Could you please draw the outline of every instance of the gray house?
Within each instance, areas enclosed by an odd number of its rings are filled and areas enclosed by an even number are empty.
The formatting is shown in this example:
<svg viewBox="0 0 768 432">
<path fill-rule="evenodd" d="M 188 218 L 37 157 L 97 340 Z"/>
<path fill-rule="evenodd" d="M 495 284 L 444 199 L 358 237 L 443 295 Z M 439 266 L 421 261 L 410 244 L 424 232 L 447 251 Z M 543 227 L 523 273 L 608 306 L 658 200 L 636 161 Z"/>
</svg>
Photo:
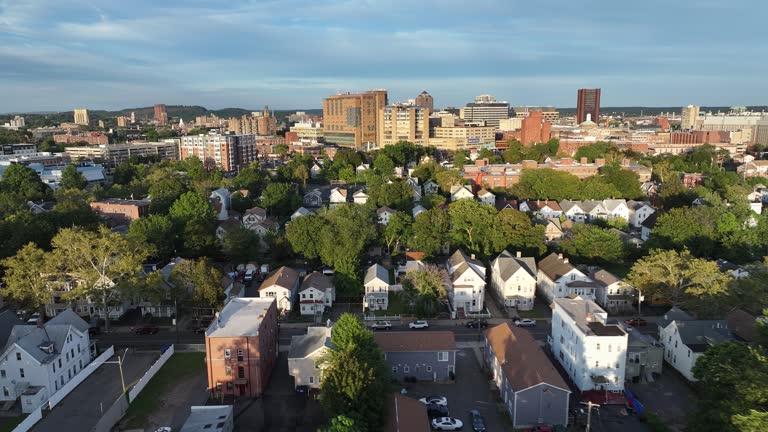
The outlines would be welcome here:
<svg viewBox="0 0 768 432">
<path fill-rule="evenodd" d="M 491 372 L 493 380 L 499 390 L 501 398 L 512 420 L 514 429 L 544 424 L 567 426 L 570 390 L 565 381 L 528 331 L 505 323 L 487 330 L 485 334 L 485 363 Z"/>
<path fill-rule="evenodd" d="M 401 380 L 407 377 L 414 377 L 419 380 L 438 381 L 445 381 L 451 379 L 451 375 L 455 373 L 456 355 L 456 345 L 454 333 L 450 331 L 412 331 L 410 332 L 390 332 L 374 334 L 374 339 L 384 354 L 386 362 L 391 369 L 392 377 Z"/>
<path fill-rule="evenodd" d="M 626 323 L 619 322 L 618 325 L 623 328 L 628 335 L 627 358 L 625 373 L 625 380 L 636 382 L 652 382 L 655 375 L 661 374 L 664 354 L 664 348 L 663 344 L 650 335 L 642 334 L 641 332 L 633 330 Z"/>
</svg>

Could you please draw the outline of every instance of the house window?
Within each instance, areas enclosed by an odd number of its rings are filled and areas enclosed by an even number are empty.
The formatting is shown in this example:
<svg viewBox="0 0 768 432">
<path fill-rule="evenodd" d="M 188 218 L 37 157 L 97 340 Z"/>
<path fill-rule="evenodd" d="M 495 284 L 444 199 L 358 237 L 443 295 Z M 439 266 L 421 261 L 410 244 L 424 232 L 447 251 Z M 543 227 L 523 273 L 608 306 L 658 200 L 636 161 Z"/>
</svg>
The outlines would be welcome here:
<svg viewBox="0 0 768 432">
<path fill-rule="evenodd" d="M 599 352 L 600 348 L 600 343 L 597 343 L 596 346 L 596 350 L 598 350 Z"/>
<path fill-rule="evenodd" d="M 575 281 L 576 280 L 576 276 L 575 274 L 571 274 L 570 279 L 571 277 L 571 281 Z"/>
<path fill-rule="evenodd" d="M 598 368 L 599 366 L 599 361 L 595 361 L 595 368 Z"/>
<path fill-rule="evenodd" d="M 231 376 L 232 374 L 232 367 L 230 366 L 226 366 L 225 369 L 225 375 L 227 376 Z"/>
<path fill-rule="evenodd" d="M 302 297 L 300 298 L 305 299 L 306 299 L 306 294 L 304 293 L 302 293 Z"/>
<path fill-rule="evenodd" d="M 230 391 L 233 390 L 233 383 L 231 382 L 227 382 L 226 385 L 226 389 Z"/>
<path fill-rule="evenodd" d="M 2 378 L 6 378 L 6 371 L 4 370 L 0 370 L 0 377 Z M 55 369 L 54 370 L 55 372 Z"/>
<path fill-rule="evenodd" d="M 20 376 L 21 378 L 25 378 L 25 372 L 23 368 L 20 368 L 19 371 L 20 372 Z"/>
<path fill-rule="evenodd" d="M 689 348 L 688 353 L 688 354 L 689 359 L 691 355 L 691 351 Z M 4 373 L 3 371 L 3 378 L 5 374 Z"/>
<path fill-rule="evenodd" d="M 64 379 L 63 374 L 60 378 L 61 387 L 62 386 L 64 385 Z"/>
<path fill-rule="evenodd" d="M 238 349 L 237 352 L 237 360 L 238 362 L 242 362 L 243 360 L 243 351 L 242 349 Z"/>
<path fill-rule="evenodd" d="M 69 352 L 65 353 L 66 360 L 68 363 L 69 359 L 69 353 L 67 353 Z"/>
<path fill-rule="evenodd" d="M 398 372 L 398 367 L 394 366 L 393 368 L 392 366 L 392 372 L 393 374 L 397 374 Z"/>
<path fill-rule="evenodd" d="M 309 384 L 314 384 L 314 376 L 309 376 Z"/>
<path fill-rule="evenodd" d="M 608 352 L 612 352 L 612 347 L 609 343 L 608 348 Z"/>
<path fill-rule="evenodd" d="M 21 353 L 18 352 L 17 351 L 16 356 L 17 361 L 21 361 Z"/>
<path fill-rule="evenodd" d="M 226 359 L 230 359 L 231 357 L 231 349 L 225 349 L 224 352 L 224 358 Z"/>
<path fill-rule="evenodd" d="M 313 299 L 314 297 L 313 293 L 310 293 L 309 296 L 310 299 Z"/>
<path fill-rule="evenodd" d="M 426 372 L 430 373 L 431 371 L 432 373 L 432 366 L 428 365 L 426 367 Z"/>
<path fill-rule="evenodd" d="M 245 378 L 245 374 L 244 367 L 240 366 L 238 366 L 238 378 Z"/>
<path fill-rule="evenodd" d="M 410 370 L 408 365 L 404 365 L 406 366 L 403 366 L 403 372 L 405 373 L 409 373 Z"/>
<path fill-rule="evenodd" d="M 446 363 L 449 359 L 448 352 L 444 352 L 442 351 L 437 353 L 438 355 L 438 361 L 446 361 Z"/>
<path fill-rule="evenodd" d="M 78 354 L 79 353 L 81 352 L 81 348 L 79 344 L 77 347 Z"/>
</svg>

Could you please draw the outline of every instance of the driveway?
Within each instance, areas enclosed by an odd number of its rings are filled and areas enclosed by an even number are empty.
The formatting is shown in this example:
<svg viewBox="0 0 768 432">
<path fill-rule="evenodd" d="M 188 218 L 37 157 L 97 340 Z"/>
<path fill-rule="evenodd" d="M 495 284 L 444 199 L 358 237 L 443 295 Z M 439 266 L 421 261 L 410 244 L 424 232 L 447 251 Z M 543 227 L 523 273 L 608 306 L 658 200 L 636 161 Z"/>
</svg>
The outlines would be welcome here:
<svg viewBox="0 0 768 432">
<path fill-rule="evenodd" d="M 102 409 L 106 410 L 112 405 L 122 392 L 119 368 L 117 364 L 103 364 L 98 368 L 82 383 L 77 387 L 37 424 L 31 430 L 37 432 L 88 431 L 100 420 Z M 135 384 L 158 357 L 160 353 L 141 353 L 130 350 L 125 358 L 123 365 L 126 386 L 130 387 Z M 117 361 L 114 356 L 108 361 Z"/>
<path fill-rule="evenodd" d="M 696 411 L 697 399 L 694 392 L 684 380 L 668 363 L 663 364 L 664 370 L 658 379 L 652 383 L 636 384 L 627 384 L 628 389 L 632 391 L 644 406 L 646 410 L 654 412 L 672 431 L 681 431 L 685 429 L 688 416 Z"/>
<path fill-rule="evenodd" d="M 456 382 L 452 384 L 442 384 L 428 382 L 406 383 L 407 395 L 416 399 L 431 395 L 439 395 L 447 397 L 450 415 L 457 418 L 466 424 L 468 420 L 468 410 L 478 408 L 485 419 L 488 431 L 494 431 L 511 430 L 511 422 L 508 418 L 501 415 L 498 406 L 492 383 L 483 371 L 474 349 L 461 349 L 457 352 L 456 371 Z M 466 427 L 463 430 L 472 430 Z"/>
</svg>

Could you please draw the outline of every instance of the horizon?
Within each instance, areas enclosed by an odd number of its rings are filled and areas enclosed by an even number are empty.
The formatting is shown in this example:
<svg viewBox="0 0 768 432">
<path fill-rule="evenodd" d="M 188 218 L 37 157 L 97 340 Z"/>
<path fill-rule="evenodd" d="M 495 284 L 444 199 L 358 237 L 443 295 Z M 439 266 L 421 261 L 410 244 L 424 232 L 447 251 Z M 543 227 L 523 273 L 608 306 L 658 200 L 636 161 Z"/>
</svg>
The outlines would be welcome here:
<svg viewBox="0 0 768 432">
<path fill-rule="evenodd" d="M 199 105 L 211 109 L 266 105 L 282 111 L 298 105 L 319 106 L 328 95 L 388 87 L 391 101 L 405 101 L 426 89 L 435 99 L 435 105 L 461 107 L 479 94 L 491 94 L 514 105 L 575 106 L 577 88 L 601 87 L 603 107 L 643 107 L 764 105 L 768 95 L 763 76 L 765 60 L 753 54 L 762 48 L 761 18 L 768 13 L 767 3 L 745 0 L 724 4 L 714 1 L 698 2 L 695 7 L 655 0 L 606 9 L 598 0 L 557 4 L 515 4 L 502 0 L 478 0 L 470 10 L 457 0 L 429 1 L 416 4 L 399 0 L 386 2 L 337 0 L 321 4 L 304 0 L 235 2 L 204 0 L 169 6 L 141 0 L 128 4 L 116 1 L 93 2 L 41 0 L 33 4 L 0 0 L 0 90 L 6 96 L 0 100 L 0 112 L 63 112 L 82 107 L 112 111 L 124 106 Z"/>
</svg>

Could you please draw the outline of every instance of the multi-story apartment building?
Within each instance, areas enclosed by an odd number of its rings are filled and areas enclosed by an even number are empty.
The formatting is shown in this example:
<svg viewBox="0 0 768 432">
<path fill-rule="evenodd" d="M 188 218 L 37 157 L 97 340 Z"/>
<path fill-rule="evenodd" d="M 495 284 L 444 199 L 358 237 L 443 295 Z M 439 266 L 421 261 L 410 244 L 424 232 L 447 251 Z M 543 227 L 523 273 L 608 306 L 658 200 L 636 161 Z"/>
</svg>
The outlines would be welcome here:
<svg viewBox="0 0 768 432">
<path fill-rule="evenodd" d="M 426 91 L 422 91 L 415 99 L 415 105 L 422 108 L 427 109 L 431 112 L 434 110 L 434 101 L 432 96 Z"/>
<path fill-rule="evenodd" d="M 331 96 L 323 100 L 323 111 L 324 135 L 327 143 L 343 147 L 359 149 L 365 146 L 375 144 L 378 137 L 378 126 L 379 110 L 384 108 L 388 103 L 387 90 L 372 90 L 358 94 L 340 94 Z"/>
<path fill-rule="evenodd" d="M 118 225 L 129 224 L 134 220 L 149 214 L 150 200 L 129 200 L 113 198 L 103 200 L 89 203 L 92 210 L 101 216 L 109 220 L 110 225 L 114 226 Z"/>
<path fill-rule="evenodd" d="M 683 107 L 681 113 L 681 129 L 685 130 L 689 130 L 694 128 L 698 119 L 700 110 L 700 106 L 690 105 L 686 106 L 688 107 Z"/>
<path fill-rule="evenodd" d="M 429 118 L 430 112 L 428 108 L 423 108 L 416 105 L 406 104 L 401 103 L 386 106 L 378 111 L 378 137 L 377 144 L 381 147 L 388 145 L 394 144 L 399 141 L 404 140 L 420 145 L 427 145 L 429 141 Z"/>
<path fill-rule="evenodd" d="M 252 162 L 257 160 L 256 136 L 252 135 L 227 135 L 211 132 L 207 135 L 195 135 L 182 137 L 179 149 L 179 156 L 182 161 L 194 155 L 209 166 L 215 166 L 225 171 L 232 171 L 247 166 Z"/>
<path fill-rule="evenodd" d="M 290 127 L 290 131 L 296 134 L 297 139 L 302 140 L 322 141 L 324 138 L 324 131 L 322 122 L 310 120 L 306 122 L 299 122 Z"/>
<path fill-rule="evenodd" d="M 560 114 L 554 106 L 519 106 L 513 108 L 514 113 L 516 118 L 523 118 L 528 117 L 531 112 L 538 111 L 542 113 L 543 120 L 547 121 L 554 124 L 558 123 L 560 119 Z"/>
<path fill-rule="evenodd" d="M 168 119 L 167 108 L 165 104 L 154 104 L 154 121 L 161 125 L 165 125 L 168 124 Z"/>
<path fill-rule="evenodd" d="M 155 158 L 159 160 L 178 160 L 180 139 L 168 139 L 161 142 L 133 143 L 109 144 L 104 144 L 96 146 L 89 146 L 67 147 L 64 152 L 74 161 L 78 159 L 89 160 L 99 159 L 106 165 L 113 168 L 121 163 L 130 161 L 131 157 L 146 158 Z"/>
<path fill-rule="evenodd" d="M 477 260 L 475 255 L 467 256 L 462 250 L 458 250 L 446 261 L 446 266 L 450 279 L 450 284 L 448 287 L 448 295 L 454 311 L 462 310 L 466 313 L 481 312 L 484 306 L 486 270 L 481 261 Z"/>
<path fill-rule="evenodd" d="M 96 132 L 91 132 L 77 133 L 73 134 L 71 130 L 64 134 L 57 134 L 53 136 L 54 140 L 57 144 L 70 144 L 84 142 L 89 145 L 103 145 L 108 144 L 108 138 L 106 135 Z"/>
<path fill-rule="evenodd" d="M 251 116 L 243 115 L 240 119 L 233 117 L 228 120 L 228 131 L 238 135 L 247 135 L 270 136 L 276 134 L 276 118 L 270 112 L 267 105 L 262 112 L 253 112 Z"/>
<path fill-rule="evenodd" d="M 3 328 L 1 344 L 5 347 L 0 358 L 0 385 L 2 389 L 0 401 L 13 401 L 20 398 L 22 402 L 22 410 L 27 413 L 35 409 L 76 376 L 91 360 L 91 349 L 87 323 L 70 309 L 66 309 L 46 323 L 38 325 L 24 325 L 15 320 L 2 318 Z M 13 314 L 9 310 L 1 315 Z"/>
<path fill-rule="evenodd" d="M 217 315 L 205 333 L 206 361 L 208 380 L 208 388 L 212 397 L 220 397 L 224 395 L 258 397 L 264 392 L 278 355 L 278 328 L 276 303 L 274 298 L 247 298 L 240 297 L 231 299 Z"/>
<path fill-rule="evenodd" d="M 473 122 L 484 122 L 486 126 L 490 126 L 496 129 L 499 125 L 499 121 L 509 118 L 510 105 L 504 101 L 497 101 L 495 97 L 491 95 L 480 95 L 475 98 L 474 102 L 467 103 L 465 107 L 460 110 L 460 117 L 466 121 Z"/>
<path fill-rule="evenodd" d="M 491 263 L 491 285 L 498 299 L 504 302 L 504 306 L 515 307 L 519 310 L 531 310 L 534 304 L 537 278 L 537 267 L 533 257 L 523 257 L 519 251 L 513 256 L 505 250 Z"/>
<path fill-rule="evenodd" d="M 548 302 L 552 302 L 554 299 L 572 296 L 579 296 L 588 299 L 596 299 L 596 285 L 589 277 L 569 263 L 568 258 L 564 258 L 561 254 L 552 253 L 538 262 L 537 286 L 540 293 Z"/>
<path fill-rule="evenodd" d="M 552 352 L 580 391 L 598 390 L 613 391 L 623 391 L 624 387 L 628 338 L 627 334 L 619 325 L 607 324 L 607 313 L 593 301 L 577 297 L 575 298 L 556 298 L 553 303 L 551 334 L 549 340 Z"/>
<path fill-rule="evenodd" d="M 550 139 L 551 123 L 543 118 L 543 113 L 540 111 L 530 111 L 526 117 L 522 119 L 519 141 L 525 146 L 532 146 L 533 144 L 546 142 Z"/>
<path fill-rule="evenodd" d="M 579 89 L 577 96 L 577 108 L 576 123 L 580 124 L 588 120 L 588 116 L 593 122 L 599 122 L 600 106 L 601 88 L 595 88 L 593 89 Z"/>
<path fill-rule="evenodd" d="M 495 142 L 495 127 L 489 126 L 463 126 L 445 127 L 440 126 L 432 128 L 433 134 L 429 140 L 429 144 L 439 149 L 450 150 L 463 150 L 472 147 L 477 147 Z"/>
<path fill-rule="evenodd" d="M 85 125 L 85 126 L 89 125 L 89 114 L 87 109 L 75 109 L 74 112 L 74 123 L 78 125 Z"/>
</svg>

